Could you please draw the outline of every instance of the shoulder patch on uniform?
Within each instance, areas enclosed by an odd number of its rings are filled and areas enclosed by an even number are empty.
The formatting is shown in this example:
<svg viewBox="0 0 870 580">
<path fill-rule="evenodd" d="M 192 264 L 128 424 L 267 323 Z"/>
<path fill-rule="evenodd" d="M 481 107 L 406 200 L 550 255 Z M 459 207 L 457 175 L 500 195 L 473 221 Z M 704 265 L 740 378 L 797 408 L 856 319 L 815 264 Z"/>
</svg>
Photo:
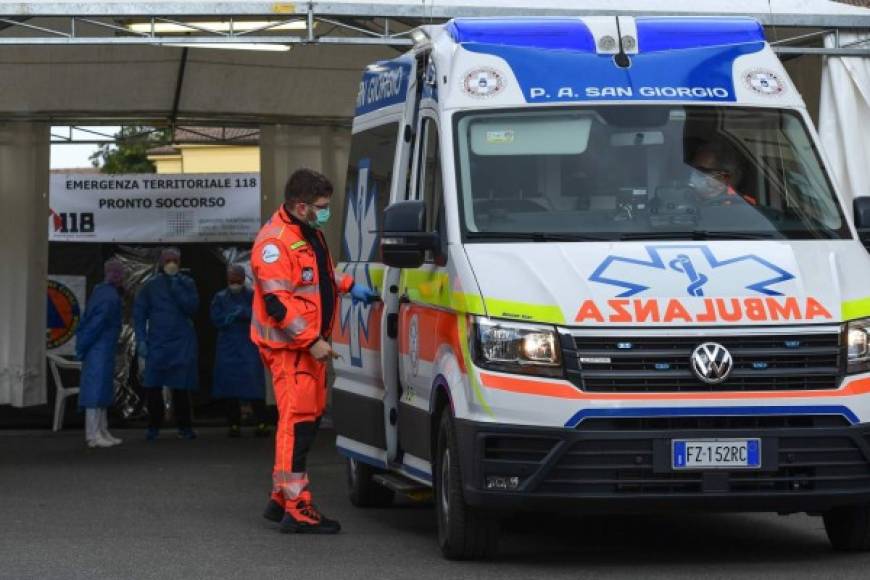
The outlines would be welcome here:
<svg viewBox="0 0 870 580">
<path fill-rule="evenodd" d="M 278 246 L 270 243 L 265 245 L 262 249 L 262 259 L 264 263 L 270 264 L 276 262 L 280 257 L 280 250 Z"/>
<path fill-rule="evenodd" d="M 299 240 L 290 246 L 291 250 L 296 250 L 306 245 L 308 243 L 307 242 L 303 240 Z"/>
</svg>

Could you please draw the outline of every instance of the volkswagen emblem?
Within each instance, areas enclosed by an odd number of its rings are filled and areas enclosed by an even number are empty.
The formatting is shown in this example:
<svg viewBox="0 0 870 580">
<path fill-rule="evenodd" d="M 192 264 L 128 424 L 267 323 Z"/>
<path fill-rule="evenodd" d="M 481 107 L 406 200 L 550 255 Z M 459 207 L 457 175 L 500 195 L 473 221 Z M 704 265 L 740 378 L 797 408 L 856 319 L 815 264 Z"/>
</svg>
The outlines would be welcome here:
<svg viewBox="0 0 870 580">
<path fill-rule="evenodd" d="M 728 378 L 733 366 L 733 361 L 730 352 L 723 346 L 717 343 L 709 342 L 700 345 L 695 348 L 691 355 L 691 363 L 692 369 L 697 377 L 706 384 L 718 384 L 723 382 Z"/>
</svg>

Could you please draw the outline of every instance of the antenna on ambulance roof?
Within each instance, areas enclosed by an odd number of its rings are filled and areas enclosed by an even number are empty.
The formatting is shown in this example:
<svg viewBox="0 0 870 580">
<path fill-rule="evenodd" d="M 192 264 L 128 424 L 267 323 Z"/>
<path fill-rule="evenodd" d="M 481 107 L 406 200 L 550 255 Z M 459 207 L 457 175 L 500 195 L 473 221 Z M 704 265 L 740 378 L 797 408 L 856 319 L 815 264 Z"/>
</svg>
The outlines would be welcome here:
<svg viewBox="0 0 870 580">
<path fill-rule="evenodd" d="M 615 16 L 616 20 L 617 32 L 619 47 L 619 52 L 613 56 L 616 65 L 621 68 L 628 68 L 631 64 L 630 56 L 625 52 L 624 41 L 621 31 L 620 25 L 619 16 Z"/>
</svg>

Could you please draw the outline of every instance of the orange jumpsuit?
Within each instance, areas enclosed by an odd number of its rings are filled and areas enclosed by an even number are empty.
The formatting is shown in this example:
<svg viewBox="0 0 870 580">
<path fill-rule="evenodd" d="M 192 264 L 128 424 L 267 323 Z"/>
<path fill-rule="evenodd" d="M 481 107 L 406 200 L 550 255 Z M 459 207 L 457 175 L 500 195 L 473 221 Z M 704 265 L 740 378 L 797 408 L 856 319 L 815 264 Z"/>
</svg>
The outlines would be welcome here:
<svg viewBox="0 0 870 580">
<path fill-rule="evenodd" d="M 251 325 L 251 339 L 258 346 L 261 357 L 271 372 L 279 416 L 276 440 L 272 498 L 281 504 L 294 500 L 306 489 L 308 482 L 306 459 L 326 404 L 326 362 L 317 361 L 308 350 L 320 337 L 328 340 L 339 305 L 338 293 L 348 293 L 353 285 L 353 277 L 342 273 L 336 274 L 322 232 L 305 228 L 311 236 L 316 236 L 326 255 L 327 272 L 319 271 L 316 254 L 299 221 L 292 217 L 282 206 L 260 230 L 253 247 L 251 262 L 254 279 L 253 315 Z M 334 300 L 331 319 L 326 325 L 322 320 L 321 287 L 325 283 Z"/>
</svg>

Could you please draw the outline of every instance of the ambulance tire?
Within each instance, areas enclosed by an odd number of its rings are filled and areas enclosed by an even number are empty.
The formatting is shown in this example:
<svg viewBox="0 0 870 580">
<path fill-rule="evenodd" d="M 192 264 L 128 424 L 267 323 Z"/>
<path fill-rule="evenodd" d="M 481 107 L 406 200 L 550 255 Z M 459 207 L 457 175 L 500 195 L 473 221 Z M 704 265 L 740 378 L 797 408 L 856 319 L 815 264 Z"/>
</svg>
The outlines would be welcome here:
<svg viewBox="0 0 870 580">
<path fill-rule="evenodd" d="M 347 458 L 347 477 L 349 497 L 351 502 L 354 506 L 363 508 L 378 507 L 387 507 L 392 505 L 395 496 L 395 492 L 373 481 L 373 476 L 380 472 L 377 468 L 352 458 Z"/>
<path fill-rule="evenodd" d="M 439 545 L 444 556 L 451 560 L 465 560 L 484 559 L 496 555 L 498 548 L 499 525 L 497 519 L 476 510 L 465 503 L 460 468 L 458 446 L 452 418 L 448 409 L 445 409 L 440 418 L 436 449 L 437 457 L 434 481 L 434 498 L 436 509 Z"/>
<path fill-rule="evenodd" d="M 865 505 L 861 506 L 850 506 L 835 508 L 825 513 L 823 517 L 825 529 L 830 543 L 835 550 L 855 552 L 860 551 L 870 551 L 870 506 Z"/>
</svg>

